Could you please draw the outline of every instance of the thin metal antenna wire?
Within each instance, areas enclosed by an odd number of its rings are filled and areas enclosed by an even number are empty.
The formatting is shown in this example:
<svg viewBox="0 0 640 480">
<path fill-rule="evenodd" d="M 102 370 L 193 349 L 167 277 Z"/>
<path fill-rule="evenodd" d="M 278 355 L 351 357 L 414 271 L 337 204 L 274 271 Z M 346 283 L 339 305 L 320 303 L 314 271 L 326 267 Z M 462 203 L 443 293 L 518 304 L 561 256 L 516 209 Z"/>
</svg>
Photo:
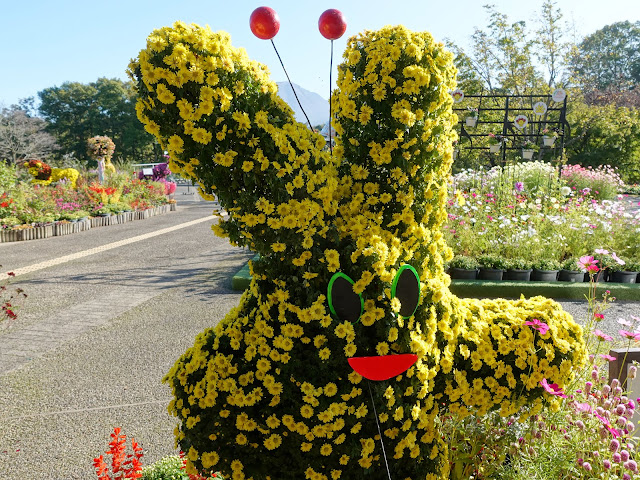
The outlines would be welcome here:
<svg viewBox="0 0 640 480">
<path fill-rule="evenodd" d="M 330 64 L 329 87 L 330 92 L 329 99 L 330 114 L 329 123 L 329 142 L 330 154 L 332 157 L 332 131 L 331 127 L 332 115 L 332 75 L 333 53 L 333 40 L 331 40 L 331 55 Z"/>
<path fill-rule="evenodd" d="M 369 380 L 367 380 L 367 383 L 372 402 L 373 409 L 377 427 L 379 433 L 381 446 L 382 446 L 382 450 L 386 468 L 389 480 L 392 480 L 391 477 L 388 463 L 385 450 L 385 446 L 384 446 L 382 434 L 378 420 L 378 418 L 375 406 L 374 398 L 372 392 L 371 385 Z"/>
<path fill-rule="evenodd" d="M 278 58 L 281 64 L 287 78 L 291 87 L 295 97 L 308 123 L 311 130 L 313 131 L 313 128 L 309 119 L 306 113 L 303 108 L 294 88 L 289 76 L 285 68 L 282 60 L 272 39 L 270 40 Z"/>
</svg>

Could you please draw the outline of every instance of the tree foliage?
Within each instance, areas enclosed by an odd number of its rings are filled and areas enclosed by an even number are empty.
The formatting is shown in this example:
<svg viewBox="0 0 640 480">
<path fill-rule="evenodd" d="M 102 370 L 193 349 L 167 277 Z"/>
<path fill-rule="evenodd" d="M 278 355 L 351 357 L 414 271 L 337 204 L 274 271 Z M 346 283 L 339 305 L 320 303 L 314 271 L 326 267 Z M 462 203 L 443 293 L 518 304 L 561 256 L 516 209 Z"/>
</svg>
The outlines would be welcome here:
<svg viewBox="0 0 640 480">
<path fill-rule="evenodd" d="M 608 25 L 588 36 L 578 45 L 571 59 L 572 71 L 584 91 L 596 90 L 605 91 L 609 90 L 618 91 L 623 91 L 632 89 L 640 83 L 640 21 L 633 23 L 626 21 Z"/>
<path fill-rule="evenodd" d="M 76 82 L 68 82 L 58 86 L 48 88 L 38 93 L 41 103 L 39 109 L 41 115 L 50 122 L 48 130 L 56 136 L 64 154 L 72 154 L 77 158 L 86 158 L 86 143 L 88 138 L 98 135 L 106 135 L 112 138 L 116 145 L 115 160 L 147 161 L 153 153 L 153 140 L 137 119 L 135 111 L 135 93 L 131 83 L 115 79 L 100 78 L 95 82 L 84 84 Z"/>
<path fill-rule="evenodd" d="M 604 105 L 590 105 L 577 100 L 570 103 L 571 107 L 568 113 L 568 120 L 572 127 L 573 137 L 567 144 L 567 156 L 570 163 L 586 166 L 611 165 L 618 168 L 624 181 L 630 183 L 640 183 L 640 111 L 634 108 L 618 107 L 612 104 Z"/>
<path fill-rule="evenodd" d="M 3 109 L 0 113 L 0 160 L 10 163 L 15 164 L 29 158 L 44 158 L 50 155 L 57 147 L 54 137 L 45 131 L 46 123 L 43 119 L 29 116 L 24 110 L 17 106 Z"/>
</svg>

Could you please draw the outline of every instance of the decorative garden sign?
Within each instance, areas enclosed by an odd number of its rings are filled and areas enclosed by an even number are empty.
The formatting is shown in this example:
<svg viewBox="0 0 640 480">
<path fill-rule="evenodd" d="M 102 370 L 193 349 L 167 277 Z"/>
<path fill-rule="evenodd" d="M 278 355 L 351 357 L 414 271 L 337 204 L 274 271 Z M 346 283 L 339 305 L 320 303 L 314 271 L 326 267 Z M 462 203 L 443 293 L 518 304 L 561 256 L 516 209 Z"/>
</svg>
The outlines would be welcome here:
<svg viewBox="0 0 640 480">
<path fill-rule="evenodd" d="M 452 55 L 428 33 L 416 33 L 399 26 L 366 32 L 350 39 L 339 72 L 335 127 L 339 137 L 332 156 L 324 149 L 324 139 L 294 120 L 292 110 L 276 95 L 276 87 L 262 66 L 231 45 L 229 35 L 193 25 L 178 24 L 154 31 L 131 69 L 139 94 L 137 116 L 171 154 L 171 170 L 196 180 L 205 199 L 215 194 L 230 216 L 213 228 L 235 245 L 248 246 L 262 257 L 252 265 L 252 283 L 238 305 L 215 327 L 202 332 L 165 377 L 175 396 L 168 409 L 178 418 L 177 441 L 189 459 L 188 469 L 204 472 L 221 471 L 226 478 L 283 480 L 357 478 L 448 479 L 448 453 L 434 422 L 440 408 L 463 415 L 494 410 L 509 416 L 525 406 L 532 415 L 549 399 L 540 382 L 565 386 L 585 356 L 581 328 L 554 302 L 541 297 L 516 301 L 460 299 L 450 293 L 443 263 L 452 256 L 440 230 L 446 219 L 445 203 L 456 123 L 452 110 L 455 69 Z M 378 443 L 379 428 L 385 450 Z"/>
</svg>

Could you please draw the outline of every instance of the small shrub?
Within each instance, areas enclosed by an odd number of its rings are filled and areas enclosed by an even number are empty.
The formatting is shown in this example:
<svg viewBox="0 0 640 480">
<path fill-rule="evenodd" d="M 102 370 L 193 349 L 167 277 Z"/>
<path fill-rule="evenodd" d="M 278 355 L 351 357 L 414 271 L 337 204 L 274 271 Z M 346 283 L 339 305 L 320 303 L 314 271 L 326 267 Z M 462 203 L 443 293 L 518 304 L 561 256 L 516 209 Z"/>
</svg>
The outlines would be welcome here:
<svg viewBox="0 0 640 480">
<path fill-rule="evenodd" d="M 557 260 L 549 259 L 540 259 L 532 262 L 532 267 L 538 270 L 542 270 L 549 271 L 558 270 L 561 268 L 561 264 Z"/>
<path fill-rule="evenodd" d="M 506 259 L 500 256 L 495 255 L 485 254 L 486 255 L 481 255 L 477 258 L 480 268 L 499 269 L 504 269 L 508 268 Z"/>
<path fill-rule="evenodd" d="M 580 271 L 580 269 L 578 266 L 578 259 L 579 258 L 571 257 L 563 261 L 561 265 L 562 269 L 570 271 Z"/>
<path fill-rule="evenodd" d="M 532 268 L 531 263 L 521 258 L 513 258 L 506 261 L 506 268 L 513 270 L 527 270 Z"/>
<path fill-rule="evenodd" d="M 142 480 L 189 480 L 189 476 L 183 468 L 183 461 L 178 455 L 172 455 L 163 458 L 151 465 L 144 467 L 142 471 Z"/>
<path fill-rule="evenodd" d="M 479 268 L 479 263 L 475 258 L 467 256 L 455 256 L 448 265 L 452 268 L 455 268 L 471 270 Z"/>
</svg>

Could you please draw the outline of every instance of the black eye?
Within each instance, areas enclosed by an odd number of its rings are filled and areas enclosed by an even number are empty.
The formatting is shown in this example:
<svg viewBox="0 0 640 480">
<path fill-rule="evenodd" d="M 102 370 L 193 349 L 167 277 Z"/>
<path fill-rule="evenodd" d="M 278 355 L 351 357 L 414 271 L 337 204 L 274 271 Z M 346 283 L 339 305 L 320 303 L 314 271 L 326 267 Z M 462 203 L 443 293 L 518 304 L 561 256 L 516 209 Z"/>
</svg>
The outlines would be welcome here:
<svg viewBox="0 0 640 480">
<path fill-rule="evenodd" d="M 420 282 L 418 273 L 411 265 L 403 265 L 399 270 L 393 282 L 391 290 L 391 297 L 400 299 L 401 307 L 399 315 L 404 318 L 408 318 L 412 316 L 416 310 L 420 299 Z"/>
<path fill-rule="evenodd" d="M 353 286 L 355 282 L 345 274 L 338 272 L 332 276 L 328 286 L 328 302 L 331 313 L 335 316 L 342 320 L 348 321 L 352 323 L 358 321 L 364 309 L 364 302 L 361 296 L 353 291 Z"/>
</svg>

